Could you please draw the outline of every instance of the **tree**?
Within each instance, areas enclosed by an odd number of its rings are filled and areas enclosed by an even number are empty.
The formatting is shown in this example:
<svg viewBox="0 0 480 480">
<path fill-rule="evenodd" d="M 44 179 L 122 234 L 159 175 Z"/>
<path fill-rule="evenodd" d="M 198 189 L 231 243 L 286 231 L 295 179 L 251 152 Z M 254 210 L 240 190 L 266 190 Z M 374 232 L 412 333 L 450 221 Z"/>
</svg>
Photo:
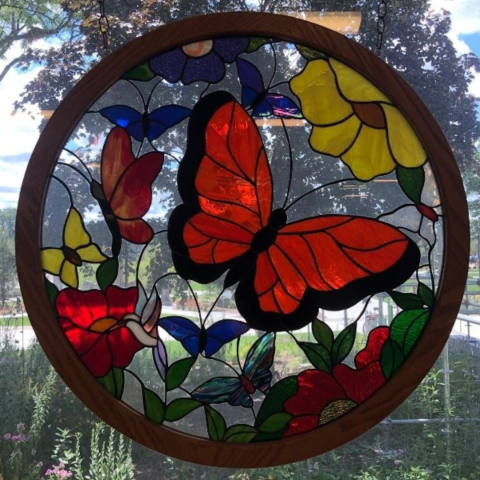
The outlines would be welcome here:
<svg viewBox="0 0 480 480">
<path fill-rule="evenodd" d="M 451 24 L 449 12 L 431 13 L 429 0 L 390 0 L 382 55 L 385 61 L 397 69 L 415 89 L 440 123 L 453 149 L 460 167 L 464 170 L 474 162 L 474 143 L 480 136 L 480 124 L 476 118 L 476 101 L 468 92 L 473 72 L 480 70 L 480 61 L 473 53 L 457 57 L 453 45 L 448 36 Z M 106 4 L 110 25 L 110 41 L 112 50 L 154 27 L 190 16 L 221 11 L 233 11 L 258 10 L 268 12 L 277 12 L 303 10 L 324 11 L 360 11 L 362 15 L 361 29 L 355 39 L 367 48 L 374 49 L 377 39 L 376 18 L 376 3 L 362 0 L 302 0 L 260 1 L 257 5 L 240 0 L 218 0 L 214 2 L 203 0 L 167 0 L 159 2 L 138 2 L 134 0 L 112 0 Z M 30 48 L 18 60 L 16 65 L 22 68 L 28 68 L 33 64 L 41 64 L 43 68 L 35 79 L 28 84 L 21 98 L 16 103 L 16 108 L 24 108 L 29 103 L 37 104 L 41 110 L 54 110 L 59 101 L 78 79 L 105 55 L 98 26 L 98 4 L 90 0 L 78 0 L 74 2 L 60 2 L 61 18 L 69 21 L 70 35 L 65 38 L 59 48 L 53 48 L 47 51 Z"/>
<path fill-rule="evenodd" d="M 10 70 L 21 63 L 25 52 L 34 41 L 50 39 L 64 33 L 68 29 L 70 29 L 73 16 L 73 12 L 67 12 L 60 7 L 61 0 L 10 0 L 0 2 L 0 58 L 3 58 L 16 43 L 20 42 L 24 53 L 8 62 L 0 72 L 0 83 Z"/>
<path fill-rule="evenodd" d="M 6 226 L 0 223 L 0 299 L 2 306 L 5 306 L 6 301 L 10 293 L 17 283 L 17 279 L 13 237 L 10 235 Z"/>
</svg>

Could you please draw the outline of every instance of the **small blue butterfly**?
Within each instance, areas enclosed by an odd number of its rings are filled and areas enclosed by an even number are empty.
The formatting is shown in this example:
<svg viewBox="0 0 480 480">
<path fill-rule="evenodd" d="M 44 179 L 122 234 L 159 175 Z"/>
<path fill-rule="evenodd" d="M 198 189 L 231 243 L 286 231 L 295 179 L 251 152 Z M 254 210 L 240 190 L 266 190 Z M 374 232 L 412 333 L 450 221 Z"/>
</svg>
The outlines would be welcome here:
<svg viewBox="0 0 480 480">
<path fill-rule="evenodd" d="M 145 137 L 150 141 L 154 140 L 164 133 L 168 129 L 179 123 L 190 115 L 191 109 L 177 105 L 169 105 L 158 108 L 149 113 L 146 106 L 144 114 L 128 106 L 122 105 L 109 106 L 98 111 L 101 115 L 115 125 L 124 128 L 136 141 L 142 141 Z"/>
<path fill-rule="evenodd" d="M 241 376 L 235 377 L 220 377 L 214 378 L 204 383 L 195 389 L 191 394 L 194 399 L 208 403 L 222 403 L 227 402 L 233 406 L 242 406 L 246 408 L 252 407 L 253 401 L 250 396 L 258 389 L 265 394 L 269 391 L 272 378 L 271 366 L 273 362 L 275 349 L 275 333 L 271 332 L 264 335 L 254 343 L 247 355 Z"/>
<path fill-rule="evenodd" d="M 213 324 L 208 328 L 200 327 L 188 319 L 181 317 L 166 317 L 159 320 L 158 324 L 173 337 L 181 342 L 183 347 L 193 356 L 197 356 L 200 353 L 204 352 L 205 356 L 209 357 L 215 354 L 221 347 L 240 336 L 244 333 L 249 330 L 249 326 L 243 322 L 232 320 L 222 320 Z"/>
<path fill-rule="evenodd" d="M 269 88 L 265 89 L 263 79 L 261 74 L 257 67 L 248 61 L 238 58 L 236 62 L 239 77 L 242 88 L 242 105 L 246 108 L 252 108 L 252 116 L 257 117 L 262 117 L 275 115 L 280 117 L 299 118 L 303 117 L 297 105 L 287 96 L 279 94 L 269 93 Z"/>
</svg>

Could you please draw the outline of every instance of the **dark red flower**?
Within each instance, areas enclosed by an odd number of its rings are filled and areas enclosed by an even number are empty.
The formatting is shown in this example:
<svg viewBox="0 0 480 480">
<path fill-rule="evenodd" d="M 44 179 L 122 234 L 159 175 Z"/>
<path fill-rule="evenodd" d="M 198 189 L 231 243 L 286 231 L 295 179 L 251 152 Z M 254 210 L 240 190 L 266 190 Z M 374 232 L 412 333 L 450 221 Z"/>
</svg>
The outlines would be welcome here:
<svg viewBox="0 0 480 480">
<path fill-rule="evenodd" d="M 315 429 L 321 424 L 326 423 L 343 414 L 364 401 L 374 393 L 386 382 L 380 366 L 380 355 L 382 347 L 389 334 L 389 327 L 379 327 L 372 331 L 368 339 L 366 347 L 355 356 L 355 369 L 343 364 L 339 364 L 334 367 L 332 374 L 317 370 L 307 370 L 299 374 L 297 379 L 298 385 L 297 393 L 285 402 L 285 411 L 293 416 L 284 435 L 286 437 L 295 435 Z"/>
<path fill-rule="evenodd" d="M 60 324 L 73 348 L 84 364 L 94 376 L 99 377 L 105 376 L 112 367 L 124 368 L 129 365 L 137 351 L 144 347 L 126 326 L 126 315 L 134 315 L 138 292 L 136 288 L 123 289 L 111 285 L 104 293 L 99 290 L 83 291 L 72 289 L 64 289 L 57 295 L 56 308 Z"/>
</svg>

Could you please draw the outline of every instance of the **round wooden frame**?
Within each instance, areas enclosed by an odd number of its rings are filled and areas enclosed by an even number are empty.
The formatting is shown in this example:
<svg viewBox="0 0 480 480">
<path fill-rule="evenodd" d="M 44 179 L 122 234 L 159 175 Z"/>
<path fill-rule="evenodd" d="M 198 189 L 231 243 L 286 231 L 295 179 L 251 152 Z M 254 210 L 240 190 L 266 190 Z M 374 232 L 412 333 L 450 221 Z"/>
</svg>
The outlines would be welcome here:
<svg viewBox="0 0 480 480">
<path fill-rule="evenodd" d="M 16 227 L 16 250 L 19 278 L 25 304 L 39 341 L 54 367 L 76 395 L 93 411 L 109 424 L 132 439 L 164 454 L 188 461 L 220 467 L 263 467 L 299 461 L 325 452 L 347 442 L 368 430 L 394 410 L 415 388 L 433 365 L 448 338 L 461 302 L 468 270 L 469 238 L 467 205 L 461 177 L 449 146 L 438 125 L 424 104 L 403 79 L 370 51 L 334 32 L 305 21 L 278 15 L 254 13 L 226 13 L 193 18 L 163 27 L 131 42 L 112 54 L 89 72 L 65 98 L 48 123 L 32 155 L 21 190 Z M 300 44 L 322 51 L 355 69 L 387 95 L 399 108 L 421 140 L 431 162 L 443 203 L 445 248 L 443 266 L 436 303 L 425 332 L 399 372 L 374 395 L 349 414 L 317 430 L 282 440 L 250 444 L 237 444 L 214 442 L 157 425 L 111 395 L 96 381 L 74 352 L 56 320 L 46 292 L 40 254 L 43 207 L 50 176 L 61 150 L 84 113 L 122 74 L 160 51 L 214 37 L 232 35 L 266 36 Z"/>
</svg>

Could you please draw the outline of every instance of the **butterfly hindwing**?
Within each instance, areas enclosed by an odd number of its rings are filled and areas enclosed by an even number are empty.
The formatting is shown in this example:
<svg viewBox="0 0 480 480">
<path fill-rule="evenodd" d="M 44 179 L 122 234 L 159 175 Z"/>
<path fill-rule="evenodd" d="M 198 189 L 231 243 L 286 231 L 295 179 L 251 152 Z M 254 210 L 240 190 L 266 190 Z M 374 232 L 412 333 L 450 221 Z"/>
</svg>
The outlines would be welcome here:
<svg viewBox="0 0 480 480">
<path fill-rule="evenodd" d="M 294 101 L 288 97 L 284 95 L 276 94 L 272 94 L 268 93 L 265 97 L 265 102 L 269 104 L 270 109 L 275 116 L 283 117 L 296 118 L 304 118 Z"/>
<path fill-rule="evenodd" d="M 157 138 L 168 129 L 176 125 L 185 119 L 189 117 L 191 110 L 188 108 L 177 105 L 167 105 L 154 110 L 148 114 L 149 124 L 149 129 L 145 136 L 151 141 Z"/>
<path fill-rule="evenodd" d="M 215 323 L 206 329 L 206 335 L 205 356 L 209 357 L 217 352 L 222 347 L 226 344 L 239 337 L 250 329 L 246 323 L 234 320 L 225 319 Z"/>
<path fill-rule="evenodd" d="M 244 59 L 238 58 L 236 61 L 240 82 L 242 86 L 242 104 L 245 108 L 249 107 L 252 108 L 252 115 L 255 117 L 263 117 L 272 116 L 302 118 L 302 115 L 298 107 L 293 100 L 284 95 L 276 93 L 271 93 L 265 88 L 263 79 L 261 74 L 257 67 Z"/>
<path fill-rule="evenodd" d="M 176 316 L 166 317 L 159 320 L 158 324 L 174 338 L 181 342 L 182 346 L 193 356 L 197 356 L 200 352 L 200 345 L 199 341 L 200 337 L 200 328 L 193 322 L 187 318 Z"/>
<path fill-rule="evenodd" d="M 242 388 L 240 378 L 236 377 L 216 377 L 204 383 L 195 389 L 192 393 L 192 398 L 207 403 L 221 403 L 228 402 L 233 393 Z M 251 400 L 247 394 L 247 398 L 251 401 Z"/>
<path fill-rule="evenodd" d="M 267 393 L 270 387 L 270 383 L 272 378 L 271 368 L 273 361 L 275 349 L 275 333 L 267 333 L 258 339 L 252 346 L 247 355 L 241 377 L 219 377 L 209 380 L 198 387 L 191 393 L 194 399 L 208 403 L 221 403 L 228 402 L 231 406 L 236 406 L 240 405 L 248 409 L 254 404 L 250 396 L 257 390 Z"/>
</svg>

